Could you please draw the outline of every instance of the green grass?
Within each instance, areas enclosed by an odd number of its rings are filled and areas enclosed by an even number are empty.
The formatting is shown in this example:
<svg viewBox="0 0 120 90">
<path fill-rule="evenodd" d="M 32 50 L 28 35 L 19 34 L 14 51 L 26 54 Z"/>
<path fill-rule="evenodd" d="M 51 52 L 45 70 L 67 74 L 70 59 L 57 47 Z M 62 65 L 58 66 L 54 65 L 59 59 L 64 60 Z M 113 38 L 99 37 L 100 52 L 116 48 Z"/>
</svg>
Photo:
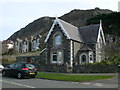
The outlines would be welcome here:
<svg viewBox="0 0 120 90">
<path fill-rule="evenodd" d="M 45 73 L 39 72 L 36 77 L 38 78 L 45 79 L 55 80 L 66 81 L 76 81 L 74 82 L 79 81 L 91 81 L 95 80 L 108 79 L 115 77 L 116 76 L 110 75 L 69 75 L 63 74 L 49 73 Z"/>
</svg>

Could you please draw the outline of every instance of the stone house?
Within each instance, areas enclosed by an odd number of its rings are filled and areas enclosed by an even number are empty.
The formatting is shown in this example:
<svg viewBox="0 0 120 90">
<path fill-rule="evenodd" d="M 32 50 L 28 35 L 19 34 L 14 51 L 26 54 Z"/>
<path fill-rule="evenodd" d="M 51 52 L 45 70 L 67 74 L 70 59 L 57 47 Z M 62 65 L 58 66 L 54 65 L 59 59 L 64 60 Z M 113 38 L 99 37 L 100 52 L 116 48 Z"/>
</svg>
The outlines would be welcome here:
<svg viewBox="0 0 120 90">
<path fill-rule="evenodd" d="M 107 34 L 105 35 L 106 43 L 116 43 L 120 42 L 120 37 L 112 34 Z"/>
<path fill-rule="evenodd" d="M 27 38 L 25 38 L 22 42 L 22 53 L 28 52 L 29 50 L 29 42 Z"/>
<path fill-rule="evenodd" d="M 24 40 L 22 40 L 18 38 L 17 38 L 14 44 L 14 50 L 17 52 L 21 52 L 22 54 L 22 41 Z"/>
<path fill-rule="evenodd" d="M 14 42 L 10 40 L 6 40 L 8 41 L 2 41 L 2 54 L 6 53 L 11 49 L 13 49 Z"/>
<path fill-rule="evenodd" d="M 14 49 L 16 52 L 25 53 L 29 52 L 30 51 L 36 51 L 40 49 L 40 41 L 41 35 L 37 35 L 36 37 L 31 36 L 30 39 L 26 38 L 22 40 L 23 39 L 17 38 L 17 39 L 14 44 Z"/>
<path fill-rule="evenodd" d="M 103 31 L 102 27 L 102 23 L 93 25 L 86 26 L 80 27 L 79 28 L 75 26 L 60 19 L 56 18 L 45 40 L 46 46 L 46 64 L 50 65 L 57 64 L 59 65 L 66 64 L 70 67 L 73 67 L 74 63 L 76 65 L 80 65 L 86 63 L 90 63 L 99 62 L 104 59 L 103 47 L 105 44 L 105 40 Z"/>
<path fill-rule="evenodd" d="M 41 35 L 37 35 L 37 36 L 33 38 L 33 35 L 31 38 L 31 51 L 35 51 L 40 49 L 40 41 Z"/>
</svg>

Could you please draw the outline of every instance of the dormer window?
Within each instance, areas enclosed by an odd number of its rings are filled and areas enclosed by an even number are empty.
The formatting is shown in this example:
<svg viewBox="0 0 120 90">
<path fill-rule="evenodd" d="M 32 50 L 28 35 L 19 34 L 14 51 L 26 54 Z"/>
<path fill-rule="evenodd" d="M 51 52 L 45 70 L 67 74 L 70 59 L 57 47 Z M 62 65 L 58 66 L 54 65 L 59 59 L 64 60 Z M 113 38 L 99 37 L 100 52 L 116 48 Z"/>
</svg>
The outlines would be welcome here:
<svg viewBox="0 0 120 90">
<path fill-rule="evenodd" d="M 55 45 L 60 45 L 62 41 L 60 40 L 62 40 L 60 35 L 56 35 L 55 38 Z"/>
</svg>

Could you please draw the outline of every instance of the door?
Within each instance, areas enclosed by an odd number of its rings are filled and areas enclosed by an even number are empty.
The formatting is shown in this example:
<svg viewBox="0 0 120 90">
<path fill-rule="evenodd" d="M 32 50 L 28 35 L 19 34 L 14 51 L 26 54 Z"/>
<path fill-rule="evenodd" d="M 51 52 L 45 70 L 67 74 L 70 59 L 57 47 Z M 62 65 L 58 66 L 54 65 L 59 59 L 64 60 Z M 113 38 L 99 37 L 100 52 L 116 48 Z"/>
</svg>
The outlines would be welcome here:
<svg viewBox="0 0 120 90">
<path fill-rule="evenodd" d="M 10 76 L 13 74 L 13 68 L 15 64 L 15 63 L 8 65 L 6 70 L 6 74 Z"/>
<path fill-rule="evenodd" d="M 16 76 L 19 71 L 21 68 L 21 63 L 16 63 L 13 68 L 12 71 L 13 76 Z"/>
</svg>

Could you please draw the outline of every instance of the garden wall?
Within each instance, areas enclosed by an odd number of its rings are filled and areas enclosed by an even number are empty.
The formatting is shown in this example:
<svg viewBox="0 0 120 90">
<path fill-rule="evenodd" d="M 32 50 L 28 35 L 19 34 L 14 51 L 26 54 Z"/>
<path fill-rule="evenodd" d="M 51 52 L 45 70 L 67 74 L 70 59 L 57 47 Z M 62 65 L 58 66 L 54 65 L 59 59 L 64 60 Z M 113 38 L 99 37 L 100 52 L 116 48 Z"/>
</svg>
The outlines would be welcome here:
<svg viewBox="0 0 120 90">
<path fill-rule="evenodd" d="M 56 64 L 46 64 L 46 61 L 39 56 L 29 56 L 31 59 L 32 63 L 33 63 L 37 66 L 39 71 L 46 72 L 60 72 L 65 73 L 69 72 L 78 73 L 114 73 L 118 72 L 118 66 L 116 65 L 99 65 L 95 64 L 81 65 L 74 65 L 73 69 L 72 67 L 71 69 L 67 64 L 58 64 L 60 65 Z M 16 58 L 18 62 L 19 61 L 27 61 L 27 56 L 25 57 L 21 56 L 23 57 L 18 57 Z"/>
<path fill-rule="evenodd" d="M 114 73 L 118 72 L 118 66 L 114 65 L 76 65 L 78 66 L 74 66 L 73 71 L 75 73 Z"/>
</svg>

